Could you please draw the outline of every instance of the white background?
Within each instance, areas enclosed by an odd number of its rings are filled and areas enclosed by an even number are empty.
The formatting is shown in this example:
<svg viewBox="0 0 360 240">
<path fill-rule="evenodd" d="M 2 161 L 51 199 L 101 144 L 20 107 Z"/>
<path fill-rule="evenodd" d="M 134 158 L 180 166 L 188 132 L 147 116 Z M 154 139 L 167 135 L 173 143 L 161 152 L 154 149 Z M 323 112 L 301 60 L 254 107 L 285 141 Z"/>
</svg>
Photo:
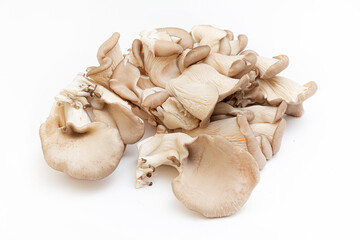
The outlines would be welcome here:
<svg viewBox="0 0 360 240">
<path fill-rule="evenodd" d="M 359 190 L 360 176 L 359 81 L 360 8 L 359 1 L 229 1 L 59 1 L 0 1 L 0 97 L 1 107 L 0 127 L 0 239 L 212 239 L 360 239 L 360 197 Z M 134 189 L 136 158 L 135 146 L 128 147 L 116 171 L 104 180 L 93 182 L 75 180 L 48 167 L 43 158 L 38 133 L 39 126 L 46 118 L 57 92 L 88 66 L 97 65 L 96 52 L 101 43 L 115 31 L 121 33 L 120 46 L 124 52 L 131 46 L 131 42 L 141 30 L 164 26 L 175 26 L 190 30 L 195 24 L 209 24 L 247 35 L 249 39 L 248 48 L 268 57 L 286 53 L 290 59 L 290 66 L 281 74 L 301 83 L 317 81 L 319 90 L 313 97 L 305 102 L 305 115 L 301 118 L 287 118 L 287 127 L 280 152 L 270 161 L 261 173 L 261 179 L 245 206 L 236 214 L 230 217 L 218 219 L 207 219 L 185 208 L 173 195 L 170 184 L 176 173 L 174 169 L 163 167 L 158 170 L 151 188 Z"/>
</svg>

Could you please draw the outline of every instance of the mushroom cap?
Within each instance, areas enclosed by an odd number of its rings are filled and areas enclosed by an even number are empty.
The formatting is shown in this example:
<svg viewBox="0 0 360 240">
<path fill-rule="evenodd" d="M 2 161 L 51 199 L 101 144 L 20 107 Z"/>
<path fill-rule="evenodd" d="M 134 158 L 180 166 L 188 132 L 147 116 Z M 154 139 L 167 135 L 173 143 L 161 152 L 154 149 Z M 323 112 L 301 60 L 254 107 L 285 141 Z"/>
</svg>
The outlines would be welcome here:
<svg viewBox="0 0 360 240">
<path fill-rule="evenodd" d="M 136 85 L 140 77 L 140 73 L 139 69 L 129 62 L 123 59 L 116 68 L 114 72 L 110 81 L 110 88 L 117 94 L 121 97 L 133 103 L 138 105 L 140 102 L 139 96 L 140 97 L 142 90 Z"/>
<path fill-rule="evenodd" d="M 183 50 L 183 48 L 178 44 L 174 42 L 163 40 L 158 40 L 155 42 L 154 49 L 154 53 L 155 57 L 166 57 L 180 54 Z"/>
<path fill-rule="evenodd" d="M 154 110 L 150 110 L 155 116 L 159 118 L 162 123 L 169 129 L 177 129 L 179 128 L 189 130 L 196 128 L 199 124 L 199 119 L 198 119 L 191 115 L 175 97 L 170 97 Z"/>
<path fill-rule="evenodd" d="M 181 45 L 184 50 L 188 48 L 192 48 L 194 43 L 194 42 L 190 34 L 185 30 L 180 28 L 172 27 L 167 27 L 163 28 L 158 28 L 155 30 L 167 32 L 169 35 L 178 37 L 181 40 L 177 43 L 180 45 Z"/>
<path fill-rule="evenodd" d="M 111 67 L 113 62 L 111 58 L 105 57 L 101 63 L 100 66 L 94 67 L 96 66 L 88 67 L 86 70 L 87 74 L 86 72 L 87 77 L 91 78 L 94 82 L 103 86 L 107 88 L 109 88 L 109 81 L 113 72 Z"/>
<path fill-rule="evenodd" d="M 98 91 L 101 96 L 100 99 L 106 103 L 104 107 L 101 111 L 107 111 L 110 115 L 115 123 L 119 131 L 121 137 L 125 144 L 131 144 L 136 142 L 141 139 L 144 133 L 145 129 L 143 120 L 133 113 L 131 107 L 127 102 L 123 100 L 117 95 L 105 88 L 98 87 Z"/>
<path fill-rule="evenodd" d="M 231 50 L 230 39 L 229 41 L 228 36 L 227 36 L 223 38 L 222 38 L 219 43 L 219 52 L 220 54 L 229 55 L 231 54 Z"/>
<path fill-rule="evenodd" d="M 273 155 L 277 153 L 280 149 L 283 135 L 285 131 L 286 126 L 286 122 L 285 119 L 281 119 L 278 124 L 274 133 L 271 144 L 273 151 Z"/>
<path fill-rule="evenodd" d="M 271 59 L 260 57 L 258 55 L 258 60 L 256 64 L 256 66 L 260 71 L 260 78 L 264 79 L 268 79 L 274 77 L 279 73 L 281 72 L 288 66 L 289 62 L 289 58 L 285 55 L 278 55 L 280 56 L 276 56 Z"/>
<path fill-rule="evenodd" d="M 193 64 L 202 60 L 206 58 L 209 54 L 211 50 L 210 46 L 204 45 L 203 46 L 199 46 L 194 48 L 189 52 L 186 55 L 184 59 L 184 67 L 187 68 Z"/>
<path fill-rule="evenodd" d="M 89 180 L 94 180 L 101 179 L 111 174 L 117 166 L 122 156 L 124 149 L 124 145 L 116 128 L 109 127 L 106 123 L 95 122 L 87 124 L 83 133 L 77 133 L 71 130 L 65 134 L 61 127 L 59 115 L 50 115 L 46 121 L 40 126 L 40 135 L 44 157 L 49 166 L 55 169 L 66 173 L 75 178 Z"/>
<path fill-rule="evenodd" d="M 301 85 L 291 80 L 284 77 L 276 76 L 270 79 L 261 79 L 259 82 L 259 90 L 266 99 L 269 104 L 275 106 L 279 105 L 283 101 L 287 102 L 287 107 L 286 114 L 294 116 L 299 117 L 303 114 L 303 110 L 302 103 L 308 98 L 315 94 L 317 87 L 316 83 L 312 81 L 305 84 Z"/>
<path fill-rule="evenodd" d="M 143 55 L 141 51 L 142 51 L 142 43 L 139 39 L 135 39 L 132 44 L 132 53 L 133 55 L 136 60 L 138 67 L 143 68 L 144 66 L 143 59 Z"/>
<path fill-rule="evenodd" d="M 98 50 L 97 55 L 98 62 L 101 63 L 104 58 L 108 55 L 111 54 L 110 51 L 116 49 L 114 50 L 119 51 L 120 49 L 119 44 L 118 46 L 118 41 L 120 37 L 120 35 L 118 32 L 114 32 L 112 36 L 101 45 Z M 122 58 L 121 50 L 119 56 L 116 56 L 116 58 L 112 58 L 112 59 L 114 62 L 115 68 Z M 117 59 L 119 60 L 114 60 Z"/>
<path fill-rule="evenodd" d="M 280 149 L 281 144 L 283 135 L 286 127 L 286 123 L 285 119 L 281 118 L 280 120 L 275 123 L 258 123 L 250 124 L 251 128 L 256 136 L 266 136 L 271 144 L 272 148 L 273 155 L 277 153 Z"/>
<path fill-rule="evenodd" d="M 259 180 L 259 172 L 258 167 L 254 159 L 248 152 L 240 151 L 224 138 L 219 136 L 200 135 L 193 143 L 186 144 L 189 154 L 187 158 L 182 161 L 182 170 L 179 175 L 172 181 L 172 188 L 175 195 L 186 207 L 207 217 L 223 217 L 231 215 L 237 212 L 245 203 Z"/>
</svg>

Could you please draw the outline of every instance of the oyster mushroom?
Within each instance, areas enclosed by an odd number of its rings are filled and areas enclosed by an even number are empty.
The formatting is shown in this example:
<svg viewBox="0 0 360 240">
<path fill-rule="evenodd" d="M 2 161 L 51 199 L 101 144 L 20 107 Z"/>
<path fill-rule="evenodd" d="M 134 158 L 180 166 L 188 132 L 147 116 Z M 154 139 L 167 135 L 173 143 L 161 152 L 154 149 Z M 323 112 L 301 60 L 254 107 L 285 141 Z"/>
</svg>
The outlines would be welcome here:
<svg viewBox="0 0 360 240">
<path fill-rule="evenodd" d="M 166 32 L 162 32 L 154 30 L 149 32 L 141 32 L 142 51 L 144 56 L 144 67 L 145 71 L 155 85 L 162 88 L 165 88 L 167 81 L 174 78 L 178 77 L 181 73 L 177 65 L 177 58 L 179 54 L 183 51 L 181 46 L 174 42 L 174 38 L 173 38 Z M 160 58 L 159 54 L 160 51 L 162 53 Z"/>
<path fill-rule="evenodd" d="M 227 36 L 221 39 L 219 43 L 219 53 L 225 55 L 230 55 L 231 53 L 231 48 L 230 41 L 228 37 L 228 34 Z"/>
<path fill-rule="evenodd" d="M 280 149 L 282 139 L 286 126 L 286 122 L 283 118 L 278 121 L 274 123 L 256 123 L 250 124 L 250 126 L 255 136 L 266 136 L 270 143 L 272 148 L 272 151 L 273 155 L 277 153 Z"/>
<path fill-rule="evenodd" d="M 200 213 L 206 217 L 222 217 L 229 216 L 237 212 L 247 201 L 253 189 L 259 180 L 259 174 L 258 167 L 252 156 L 247 151 L 241 151 L 235 147 L 223 137 L 217 136 L 200 135 L 193 142 L 185 144 L 188 151 L 188 156 L 182 160 L 181 165 L 180 173 L 172 182 L 172 188 L 175 195 L 187 208 Z"/>
<path fill-rule="evenodd" d="M 98 51 L 97 56 L 98 61 L 101 66 L 95 67 L 90 67 L 86 69 L 87 76 L 94 80 L 96 83 L 101 85 L 109 89 L 109 82 L 114 70 L 123 58 L 120 47 L 118 41 L 120 37 L 120 33 L 114 33 L 110 38 L 101 45 Z"/>
<path fill-rule="evenodd" d="M 229 56 L 218 53 L 211 53 L 204 61 L 204 63 L 208 64 L 214 68 L 220 73 L 227 76 L 232 77 L 237 75 L 243 71 L 244 71 L 247 64 L 246 59 L 244 60 L 245 56 L 242 55 L 238 56 Z"/>
<path fill-rule="evenodd" d="M 162 165 L 168 165 L 173 167 L 179 170 L 181 166 L 181 162 L 188 156 L 188 152 L 185 146 L 185 144 L 193 141 L 193 138 L 183 133 L 175 133 L 167 134 L 165 130 L 158 126 L 157 133 L 153 136 L 148 138 L 141 141 L 137 144 L 138 154 L 138 159 L 136 173 L 136 189 L 146 185 L 152 185 L 152 182 L 147 180 L 151 177 L 156 168 Z"/>
<path fill-rule="evenodd" d="M 94 112 L 95 120 L 101 118 L 105 122 L 109 124 L 114 123 L 119 131 L 120 135 L 122 139 L 125 144 L 131 144 L 135 143 L 141 139 L 144 134 L 145 129 L 143 120 L 134 114 L 130 105 L 130 104 L 122 99 L 117 95 L 105 88 L 99 86 L 97 87 L 98 101 L 105 103 L 103 107 Z"/>
<path fill-rule="evenodd" d="M 154 110 L 150 110 L 152 114 L 158 118 L 166 128 L 171 129 L 181 129 L 190 130 L 195 128 L 199 126 L 199 119 L 196 118 L 189 113 L 177 99 L 173 97 L 169 97 L 169 98 Z"/>
<path fill-rule="evenodd" d="M 178 61 L 178 66 L 181 72 L 182 72 L 187 68 L 192 65 L 206 58 L 209 54 L 211 50 L 210 46 L 204 45 L 203 46 L 199 46 L 192 49 L 187 49 L 179 56 Z"/>
<path fill-rule="evenodd" d="M 179 28 L 171 27 L 167 27 L 165 28 L 158 28 L 155 30 L 162 32 L 166 32 L 171 36 L 172 36 L 176 37 L 180 39 L 178 43 L 184 50 L 193 47 L 194 42 L 190 34 L 186 30 Z"/>
<path fill-rule="evenodd" d="M 226 37 L 227 36 L 227 32 L 225 30 L 219 29 L 209 25 L 197 25 L 192 28 L 191 33 L 192 36 L 195 41 L 199 45 L 207 45 L 211 47 L 213 53 L 214 52 L 219 52 L 220 44 L 220 40 Z"/>
<path fill-rule="evenodd" d="M 188 131 L 183 129 L 183 132 L 193 137 L 200 136 L 198 135 L 204 134 L 212 136 L 220 136 L 224 137 L 238 148 L 243 151 L 247 151 L 253 156 L 257 163 L 260 170 L 263 169 L 266 163 L 266 160 L 261 150 L 254 134 L 245 116 L 243 115 L 239 115 L 236 117 L 234 117 L 211 122 L 204 128 L 198 128 Z"/>
<path fill-rule="evenodd" d="M 281 119 L 285 113 L 287 108 L 287 104 L 284 100 L 278 107 L 269 106 L 255 105 L 244 108 L 243 107 L 243 111 L 249 111 L 253 113 L 254 114 L 254 118 L 248 121 L 251 123 L 274 123 Z"/>
<path fill-rule="evenodd" d="M 259 71 L 260 72 L 260 76 L 258 76 L 262 79 L 269 79 L 276 76 L 277 74 L 281 72 L 288 66 L 289 62 L 289 58 L 285 55 L 281 55 L 270 58 L 269 58 L 257 56 L 257 60 L 255 66 Z"/>
<path fill-rule="evenodd" d="M 231 40 L 230 43 L 229 41 L 231 50 L 230 55 L 234 56 L 239 54 L 242 50 L 244 50 L 247 45 L 248 41 L 248 39 L 246 35 L 242 34 L 239 34 L 237 40 Z"/>
<path fill-rule="evenodd" d="M 39 131 L 41 140 L 44 157 L 49 166 L 56 170 L 64 172 L 75 178 L 89 180 L 94 180 L 101 179 L 111 174 L 116 168 L 122 156 L 125 147 L 117 129 L 109 126 L 101 122 L 91 122 L 83 108 L 76 109 L 68 103 L 57 103 L 49 117 L 41 126 Z"/>
<path fill-rule="evenodd" d="M 153 184 L 147 179 L 151 178 L 156 168 L 162 165 L 168 165 L 173 167 L 178 170 L 179 174 L 172 182 L 173 191 L 175 195 L 187 208 L 200 213 L 207 217 L 222 217 L 231 215 L 235 213 L 242 207 L 249 197 L 252 190 L 256 185 L 259 179 L 259 174 L 258 167 L 252 156 L 247 151 L 241 151 L 235 147 L 223 137 L 203 135 L 193 138 L 183 133 L 175 133 L 167 134 L 163 128 L 159 128 L 156 135 L 144 140 L 138 144 L 138 160 L 136 174 L 137 179 L 136 183 L 136 187 L 140 187 Z"/>
<path fill-rule="evenodd" d="M 239 80 L 227 77 L 218 73 L 214 68 L 206 64 L 195 64 L 186 69 L 179 77 L 169 80 L 166 87 L 170 94 L 176 97 L 188 112 L 200 120 L 205 124 L 207 123 L 217 102 L 222 100 L 244 86 L 248 83 L 248 79 L 244 78 Z"/>
<path fill-rule="evenodd" d="M 287 102 L 287 107 L 286 114 L 297 117 L 303 116 L 304 111 L 302 103 L 316 92 L 317 88 L 316 83 L 312 81 L 305 84 L 301 85 L 289 79 L 284 77 L 277 76 L 270 79 L 263 79 L 259 81 L 259 91 L 261 94 L 267 101 L 270 105 L 277 106 L 283 101 Z"/>
<path fill-rule="evenodd" d="M 137 84 L 140 78 L 140 72 L 138 68 L 125 59 L 119 63 L 119 64 L 115 70 L 110 81 L 110 88 L 117 94 L 124 99 L 128 100 L 134 104 L 139 105 L 140 103 L 140 97 L 142 90 Z"/>
<path fill-rule="evenodd" d="M 260 135 L 256 137 L 256 141 L 257 140 L 261 150 L 266 159 L 267 160 L 271 159 L 271 158 L 273 155 L 272 147 L 270 142 L 268 138 L 266 136 Z"/>
<path fill-rule="evenodd" d="M 216 116 L 222 116 L 220 115 L 227 116 L 230 118 L 238 115 L 242 115 L 246 116 L 247 120 L 249 122 L 253 120 L 255 116 L 254 117 L 254 112 L 250 109 L 240 108 L 236 108 L 227 103 L 223 102 L 219 102 L 215 107 L 214 111 L 213 112 L 212 119 Z"/>
</svg>

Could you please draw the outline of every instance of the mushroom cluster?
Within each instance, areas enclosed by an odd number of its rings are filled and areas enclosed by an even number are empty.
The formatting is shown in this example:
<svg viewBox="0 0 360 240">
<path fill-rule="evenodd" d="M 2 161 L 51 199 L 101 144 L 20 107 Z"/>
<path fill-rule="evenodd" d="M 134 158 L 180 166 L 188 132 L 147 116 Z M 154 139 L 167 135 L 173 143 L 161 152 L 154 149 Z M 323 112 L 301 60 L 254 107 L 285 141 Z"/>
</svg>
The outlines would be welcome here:
<svg viewBox="0 0 360 240">
<path fill-rule="evenodd" d="M 317 91 L 317 83 L 311 82 L 301 85 L 278 74 L 288 66 L 289 60 L 285 54 L 269 58 L 260 56 L 255 51 L 245 50 L 248 40 L 242 33 L 235 40 L 233 32 L 206 25 L 194 26 L 191 32 L 178 28 L 161 28 L 140 32 L 140 38 L 134 40 L 131 47 L 126 54 L 122 54 L 118 41 L 121 36 L 116 32 L 100 46 L 97 55 L 99 66 L 88 67 L 85 73 L 79 73 L 72 82 L 57 95 L 50 115 L 39 129 L 44 157 L 49 166 L 78 179 L 93 180 L 104 178 L 113 172 L 119 163 L 127 144 L 136 143 L 144 136 L 144 121 L 157 128 L 156 134 L 137 143 L 138 154 L 136 173 L 136 187 L 152 186 L 151 178 L 158 166 L 167 165 L 174 167 L 179 173 L 172 183 L 173 193 L 186 207 L 208 217 L 222 217 L 234 214 L 244 205 L 259 180 L 259 171 L 265 167 L 267 161 L 279 151 L 286 124 L 284 114 L 299 117 L 304 113 L 303 102 Z"/>
</svg>

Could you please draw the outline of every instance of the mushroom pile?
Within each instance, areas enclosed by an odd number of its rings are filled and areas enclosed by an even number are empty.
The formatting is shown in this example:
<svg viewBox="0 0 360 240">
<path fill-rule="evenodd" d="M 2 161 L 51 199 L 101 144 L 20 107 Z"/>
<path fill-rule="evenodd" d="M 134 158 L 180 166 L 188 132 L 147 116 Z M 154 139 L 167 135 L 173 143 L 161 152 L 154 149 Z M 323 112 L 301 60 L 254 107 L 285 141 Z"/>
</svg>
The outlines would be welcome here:
<svg viewBox="0 0 360 240">
<path fill-rule="evenodd" d="M 118 42 L 120 34 L 115 33 L 101 45 L 97 53 L 99 65 L 87 68 L 85 73 L 79 73 L 72 82 L 55 96 L 55 102 L 48 118 L 39 128 L 44 157 L 48 165 L 77 179 L 94 180 L 101 179 L 112 173 L 118 165 L 127 144 L 137 143 L 144 135 L 144 121 L 157 128 L 155 135 L 139 142 L 136 175 L 136 187 L 152 186 L 150 179 L 158 166 L 167 165 L 174 167 L 179 173 L 172 183 L 173 193 L 186 207 L 207 217 L 222 217 L 234 214 L 244 205 L 259 180 L 259 171 L 265 167 L 267 161 L 279 151 L 286 124 L 284 114 L 299 117 L 304 113 L 303 102 L 317 91 L 317 83 L 311 82 L 301 85 L 278 74 L 288 66 L 289 60 L 285 54 L 270 58 L 261 56 L 252 50 L 244 50 L 249 39 L 241 33 L 235 40 L 233 32 L 206 25 L 194 26 L 191 32 L 178 28 L 162 28 L 140 32 L 140 39 L 135 39 L 127 53 L 123 55 Z"/>
</svg>

